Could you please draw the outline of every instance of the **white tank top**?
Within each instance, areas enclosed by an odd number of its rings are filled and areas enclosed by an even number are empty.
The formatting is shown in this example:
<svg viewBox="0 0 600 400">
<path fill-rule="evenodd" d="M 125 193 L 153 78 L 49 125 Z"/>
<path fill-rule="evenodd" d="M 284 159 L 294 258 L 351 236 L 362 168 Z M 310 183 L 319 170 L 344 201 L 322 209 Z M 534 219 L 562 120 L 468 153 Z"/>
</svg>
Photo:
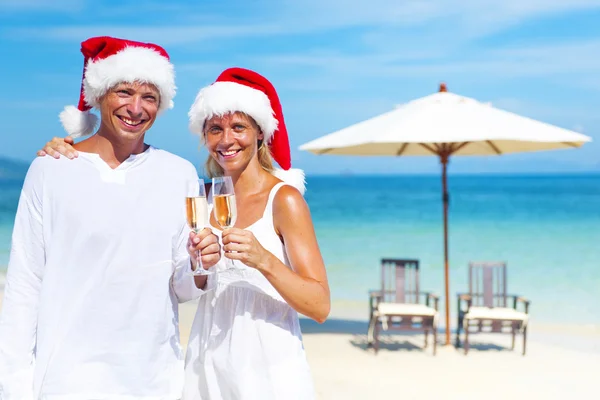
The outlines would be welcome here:
<svg viewBox="0 0 600 400">
<path fill-rule="evenodd" d="M 290 265 L 284 245 L 281 239 L 277 234 L 273 222 L 273 202 L 276 194 L 280 188 L 287 184 L 281 181 L 271 189 L 265 209 L 261 218 L 244 229 L 251 231 L 263 247 L 274 255 L 282 262 L 289 267 Z M 238 270 L 227 270 L 218 272 L 218 276 L 219 286 L 223 285 L 244 286 L 252 285 L 254 289 L 264 293 L 280 301 L 284 301 L 280 295 L 272 286 L 264 276 L 257 270 L 247 266 L 241 262 L 236 260 L 234 262 Z M 220 270 L 225 268 L 224 261 L 230 261 L 223 256 L 216 267 Z M 214 229 L 215 233 L 220 237 L 221 231 Z"/>
</svg>

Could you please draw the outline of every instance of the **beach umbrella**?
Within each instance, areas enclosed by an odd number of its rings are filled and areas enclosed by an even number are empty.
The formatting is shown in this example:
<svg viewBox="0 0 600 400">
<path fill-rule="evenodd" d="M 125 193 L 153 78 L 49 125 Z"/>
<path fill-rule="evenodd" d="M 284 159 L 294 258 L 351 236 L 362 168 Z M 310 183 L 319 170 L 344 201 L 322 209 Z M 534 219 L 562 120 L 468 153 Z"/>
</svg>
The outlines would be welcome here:
<svg viewBox="0 0 600 400">
<path fill-rule="evenodd" d="M 576 148 L 592 140 L 588 136 L 496 108 L 489 104 L 448 92 L 445 85 L 441 83 L 439 92 L 411 101 L 388 112 L 300 145 L 300 150 L 308 151 L 318 155 L 395 156 L 438 156 L 442 166 L 442 189 L 444 245 L 445 314 L 446 344 L 450 344 L 448 236 L 448 210 L 447 165 L 451 156 L 476 156 L 499 155 L 511 153 Z"/>
</svg>

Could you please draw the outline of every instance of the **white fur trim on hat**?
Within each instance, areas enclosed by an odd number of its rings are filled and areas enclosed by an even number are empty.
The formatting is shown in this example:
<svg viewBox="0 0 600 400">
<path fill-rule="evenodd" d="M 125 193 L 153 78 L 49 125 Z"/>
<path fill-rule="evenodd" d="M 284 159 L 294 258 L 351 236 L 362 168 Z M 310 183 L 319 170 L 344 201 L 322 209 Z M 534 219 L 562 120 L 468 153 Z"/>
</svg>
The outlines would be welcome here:
<svg viewBox="0 0 600 400">
<path fill-rule="evenodd" d="M 88 111 L 83 112 L 74 106 L 66 106 L 59 116 L 61 123 L 66 131 L 71 137 L 76 138 L 89 135 L 93 133 L 98 121 L 98 117 Z"/>
<path fill-rule="evenodd" d="M 268 97 L 264 92 L 238 83 L 225 81 L 219 81 L 200 90 L 188 114 L 190 121 L 189 126 L 191 131 L 203 137 L 203 132 L 205 121 L 216 115 L 221 116 L 229 113 L 238 112 L 243 112 L 253 118 L 261 129 L 265 137 L 265 142 L 268 143 L 277 127 L 278 123 Z"/>
<path fill-rule="evenodd" d="M 95 61 L 90 60 L 86 66 L 83 83 L 84 95 L 86 103 L 95 108 L 99 107 L 99 100 L 109 89 L 122 82 L 139 82 L 150 83 L 156 86 L 160 93 L 160 101 L 159 112 L 173 107 L 173 99 L 176 92 L 174 67 L 167 58 L 151 48 L 130 46 L 109 57 Z"/>
<path fill-rule="evenodd" d="M 272 171 L 272 174 L 284 182 L 294 187 L 299 190 L 301 194 L 304 194 L 306 190 L 306 184 L 304 171 L 300 169 L 294 168 L 290 168 L 289 170 L 285 170 L 277 168 Z"/>
</svg>

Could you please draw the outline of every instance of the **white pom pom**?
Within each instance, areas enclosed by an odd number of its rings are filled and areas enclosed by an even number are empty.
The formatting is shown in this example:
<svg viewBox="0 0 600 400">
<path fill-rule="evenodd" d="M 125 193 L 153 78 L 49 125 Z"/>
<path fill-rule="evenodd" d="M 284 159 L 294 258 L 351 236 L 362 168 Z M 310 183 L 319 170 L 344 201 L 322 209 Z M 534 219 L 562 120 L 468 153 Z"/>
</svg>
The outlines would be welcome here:
<svg viewBox="0 0 600 400">
<path fill-rule="evenodd" d="M 61 123 L 66 131 L 71 137 L 76 138 L 89 135 L 93 133 L 98 121 L 98 117 L 88 111 L 84 112 L 80 111 L 76 106 L 66 106 L 59 116 Z"/>
<path fill-rule="evenodd" d="M 272 174 L 286 183 L 287 183 L 299 190 L 303 195 L 306 190 L 306 184 L 304 170 L 292 168 L 288 170 L 278 169 L 273 169 Z"/>
</svg>

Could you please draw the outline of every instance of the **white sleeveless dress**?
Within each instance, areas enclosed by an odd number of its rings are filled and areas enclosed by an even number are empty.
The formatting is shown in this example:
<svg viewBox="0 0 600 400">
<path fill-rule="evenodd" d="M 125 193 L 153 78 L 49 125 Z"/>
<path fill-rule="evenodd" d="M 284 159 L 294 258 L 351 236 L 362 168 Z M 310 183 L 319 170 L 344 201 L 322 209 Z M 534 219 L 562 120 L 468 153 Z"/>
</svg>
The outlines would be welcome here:
<svg viewBox="0 0 600 400">
<path fill-rule="evenodd" d="M 310 400 L 315 398 L 311 373 L 305 356 L 297 312 L 290 307 L 262 274 L 257 270 L 235 261 L 240 270 L 228 270 L 209 275 L 206 292 L 201 297 L 191 331 L 185 362 L 185 384 L 183 400 L 259 400 Z M 245 229 L 252 232 L 263 247 L 289 266 L 284 246 L 274 229 L 272 204 L 276 193 L 285 183 L 279 183 L 272 189 L 262 218 Z M 216 268 L 222 269 L 226 260 L 223 256 Z M 219 236 L 221 231 L 214 229 Z"/>
</svg>

